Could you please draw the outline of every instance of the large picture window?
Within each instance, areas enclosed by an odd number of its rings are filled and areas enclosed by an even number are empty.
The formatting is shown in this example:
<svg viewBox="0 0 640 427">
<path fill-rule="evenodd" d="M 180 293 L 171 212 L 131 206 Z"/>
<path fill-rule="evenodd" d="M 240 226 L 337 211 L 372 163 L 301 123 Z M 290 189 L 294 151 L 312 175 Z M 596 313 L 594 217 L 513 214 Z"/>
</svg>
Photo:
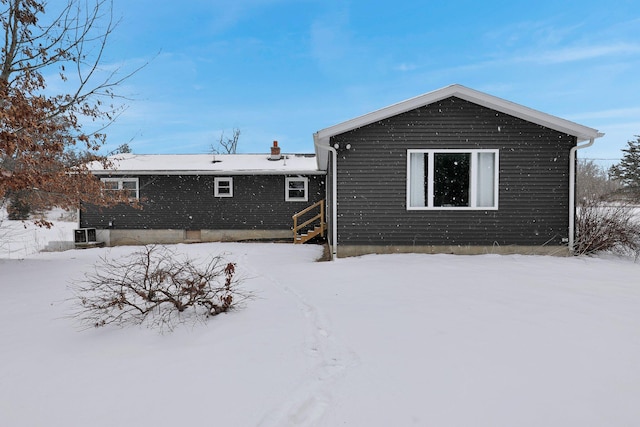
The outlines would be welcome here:
<svg viewBox="0 0 640 427">
<path fill-rule="evenodd" d="M 101 180 L 104 184 L 105 190 L 114 191 L 118 191 L 125 190 L 128 194 L 129 198 L 134 199 L 139 199 L 139 183 L 138 178 L 102 178 Z"/>
<path fill-rule="evenodd" d="M 407 209 L 498 209 L 498 150 L 408 150 L 407 177 Z"/>
</svg>

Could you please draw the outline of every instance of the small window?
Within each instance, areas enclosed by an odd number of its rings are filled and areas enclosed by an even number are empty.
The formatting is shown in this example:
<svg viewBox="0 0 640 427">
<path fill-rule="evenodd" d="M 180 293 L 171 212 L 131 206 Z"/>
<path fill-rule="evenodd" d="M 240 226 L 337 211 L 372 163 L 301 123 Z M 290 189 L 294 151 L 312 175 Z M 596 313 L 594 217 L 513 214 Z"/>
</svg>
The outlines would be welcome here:
<svg viewBox="0 0 640 427">
<path fill-rule="evenodd" d="M 407 209 L 498 209 L 498 150 L 408 150 L 407 179 Z"/>
<path fill-rule="evenodd" d="M 118 191 L 123 190 L 127 192 L 129 198 L 134 199 L 139 199 L 139 182 L 138 178 L 102 178 L 101 181 L 103 182 L 105 190 L 112 191 Z"/>
<path fill-rule="evenodd" d="M 308 178 L 294 177 L 287 177 L 285 184 L 285 201 L 308 201 Z"/>
<path fill-rule="evenodd" d="M 214 179 L 214 197 L 233 197 L 233 178 L 229 177 L 218 177 Z"/>
</svg>

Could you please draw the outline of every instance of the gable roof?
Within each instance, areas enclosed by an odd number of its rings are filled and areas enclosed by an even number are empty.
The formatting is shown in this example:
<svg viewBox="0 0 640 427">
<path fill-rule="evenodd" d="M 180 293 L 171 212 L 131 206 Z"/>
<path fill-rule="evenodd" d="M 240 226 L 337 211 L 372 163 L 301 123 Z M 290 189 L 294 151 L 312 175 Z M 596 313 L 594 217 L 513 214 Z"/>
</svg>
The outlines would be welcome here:
<svg viewBox="0 0 640 427">
<path fill-rule="evenodd" d="M 205 154 L 132 154 L 126 153 L 109 157 L 113 164 L 113 168 L 104 169 L 100 163 L 92 162 L 88 167 L 95 175 L 121 175 L 125 174 L 138 175 L 281 175 L 285 174 L 304 175 L 323 174 L 324 172 L 317 170 L 315 154 L 283 154 L 281 160 L 270 160 L 268 154 L 223 154 L 219 155 Z"/>
<path fill-rule="evenodd" d="M 502 112 L 545 127 L 577 137 L 578 142 L 589 140 L 603 136 L 598 130 L 591 128 L 554 116 L 457 84 L 454 84 L 386 107 L 318 131 L 314 135 L 314 144 L 328 146 L 332 136 L 338 135 L 376 122 L 453 96 L 494 110 Z M 320 168 L 326 167 L 328 159 L 328 154 L 326 150 L 315 149 L 318 159 L 318 164 Z"/>
</svg>

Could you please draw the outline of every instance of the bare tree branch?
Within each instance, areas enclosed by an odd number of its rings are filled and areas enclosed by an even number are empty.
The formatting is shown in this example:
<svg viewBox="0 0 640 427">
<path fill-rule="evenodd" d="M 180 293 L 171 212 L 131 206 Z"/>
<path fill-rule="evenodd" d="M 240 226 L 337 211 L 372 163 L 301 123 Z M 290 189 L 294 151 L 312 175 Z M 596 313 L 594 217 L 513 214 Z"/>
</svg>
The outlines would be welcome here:
<svg viewBox="0 0 640 427">
<path fill-rule="evenodd" d="M 5 38 L 0 56 L 0 200 L 16 193 L 25 199 L 31 196 L 33 204 L 66 208 L 77 207 L 81 201 L 102 205 L 128 202 L 127 196 L 104 191 L 100 181 L 95 179 L 85 165 L 74 164 L 72 160 L 79 158 L 90 158 L 106 165 L 109 161 L 97 153 L 106 140 L 105 129 L 123 112 L 124 106 L 114 106 L 113 98 L 121 98 L 115 89 L 145 65 L 124 74 L 120 67 L 107 72 L 101 68 L 110 37 L 117 26 L 112 13 L 112 0 L 67 0 L 63 3 L 48 3 L 43 0 L 1 0 L 0 20 Z M 51 95 L 47 93 L 47 83 L 43 72 L 57 68 L 58 77 L 67 83 L 68 91 Z M 104 124 L 96 130 L 85 132 L 82 126 L 83 118 Z M 49 6 L 59 8 L 52 14 L 47 14 Z"/>
<path fill-rule="evenodd" d="M 232 137 L 225 138 L 223 131 L 220 137 L 217 146 L 212 145 L 211 148 L 214 154 L 236 154 L 237 150 L 238 141 L 241 133 L 240 129 L 234 128 L 233 130 Z"/>
</svg>

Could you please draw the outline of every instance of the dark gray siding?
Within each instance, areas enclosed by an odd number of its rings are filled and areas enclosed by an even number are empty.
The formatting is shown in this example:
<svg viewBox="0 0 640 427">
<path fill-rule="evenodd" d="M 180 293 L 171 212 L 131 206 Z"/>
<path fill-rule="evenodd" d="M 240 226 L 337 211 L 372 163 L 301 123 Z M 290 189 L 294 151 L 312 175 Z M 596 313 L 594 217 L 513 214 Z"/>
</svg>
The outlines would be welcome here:
<svg viewBox="0 0 640 427">
<path fill-rule="evenodd" d="M 334 137 L 330 143 L 351 144 L 351 150 L 340 149 L 338 155 L 338 242 L 345 245 L 560 245 L 568 235 L 569 153 L 577 138 L 456 98 L 452 97 Z M 407 211 L 406 207 L 407 163 L 407 149 L 426 149 L 430 148 L 499 149 L 499 209 L 466 211 L 438 210 Z"/>
<path fill-rule="evenodd" d="M 81 227 L 108 228 L 111 220 L 114 229 L 174 229 L 197 230 L 205 229 L 222 230 L 283 230 L 292 228 L 292 215 L 319 200 L 325 197 L 324 176 L 309 176 L 309 191 L 308 202 L 285 202 L 285 176 L 269 175 L 259 175 L 233 176 L 233 197 L 229 198 L 214 197 L 213 186 L 215 176 L 203 176 L 185 175 L 183 176 L 139 176 L 140 196 L 143 208 L 139 210 L 126 206 L 119 206 L 108 209 L 100 209 L 89 206 L 81 214 Z"/>
</svg>

